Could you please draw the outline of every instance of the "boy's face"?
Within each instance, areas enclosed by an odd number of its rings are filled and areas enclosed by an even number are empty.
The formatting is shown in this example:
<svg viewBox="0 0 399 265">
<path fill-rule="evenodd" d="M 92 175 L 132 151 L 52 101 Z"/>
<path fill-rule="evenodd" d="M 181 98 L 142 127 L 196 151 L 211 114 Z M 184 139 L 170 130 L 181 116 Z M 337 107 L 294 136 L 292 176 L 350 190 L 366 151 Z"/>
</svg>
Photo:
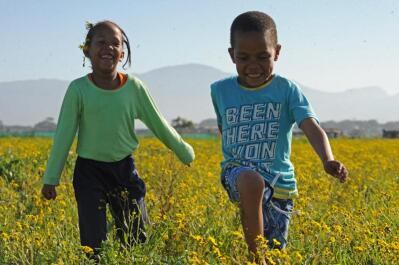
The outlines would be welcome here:
<svg viewBox="0 0 399 265">
<path fill-rule="evenodd" d="M 229 53 L 233 62 L 236 66 L 239 83 L 244 86 L 252 88 L 259 87 L 269 81 L 273 73 L 274 62 L 277 61 L 281 47 L 279 44 L 274 44 L 270 33 L 266 32 L 265 33 L 253 31 L 248 32 L 236 31 L 234 34 L 234 47 L 229 49 Z"/>
</svg>

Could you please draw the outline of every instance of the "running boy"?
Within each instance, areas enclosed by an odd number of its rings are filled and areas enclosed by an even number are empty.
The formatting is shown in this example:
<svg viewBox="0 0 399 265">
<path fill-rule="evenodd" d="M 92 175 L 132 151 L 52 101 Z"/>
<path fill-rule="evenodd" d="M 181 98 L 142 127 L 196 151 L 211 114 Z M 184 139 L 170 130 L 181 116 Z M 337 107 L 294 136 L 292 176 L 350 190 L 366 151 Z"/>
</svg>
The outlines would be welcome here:
<svg viewBox="0 0 399 265">
<path fill-rule="evenodd" d="M 261 12 L 254 11 L 244 13 L 235 18 L 231 26 L 230 35 L 231 48 L 227 49 L 239 75 L 215 82 L 211 86 L 211 95 L 217 118 L 219 129 L 222 134 L 222 148 L 224 159 L 221 164 L 222 169 L 221 181 L 229 196 L 231 201 L 239 203 L 245 239 L 250 251 L 256 255 L 256 237 L 263 234 L 268 241 L 270 248 L 282 248 L 286 247 L 289 221 L 293 206 L 292 199 L 297 196 L 297 189 L 293 166 L 290 160 L 292 129 L 295 122 L 302 130 L 320 158 L 326 172 L 344 182 L 348 173 L 344 165 L 334 159 L 327 136 L 319 125 L 314 111 L 298 86 L 288 79 L 273 73 L 273 67 L 279 56 L 281 47 L 277 40 L 277 31 L 273 18 Z M 280 243 L 275 245 L 276 240 Z"/>
</svg>

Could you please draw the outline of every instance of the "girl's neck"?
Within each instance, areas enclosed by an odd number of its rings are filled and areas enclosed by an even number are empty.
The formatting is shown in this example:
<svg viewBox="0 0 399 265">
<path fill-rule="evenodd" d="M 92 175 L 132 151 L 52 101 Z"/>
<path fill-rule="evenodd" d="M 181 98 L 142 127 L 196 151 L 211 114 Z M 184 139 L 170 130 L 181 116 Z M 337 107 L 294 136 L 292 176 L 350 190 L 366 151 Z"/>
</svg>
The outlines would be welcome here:
<svg viewBox="0 0 399 265">
<path fill-rule="evenodd" d="M 106 74 L 93 71 L 90 75 L 91 75 L 91 79 L 94 84 L 98 87 L 107 90 L 112 90 L 118 88 L 120 84 L 120 80 L 119 80 L 117 72 L 108 73 Z"/>
</svg>

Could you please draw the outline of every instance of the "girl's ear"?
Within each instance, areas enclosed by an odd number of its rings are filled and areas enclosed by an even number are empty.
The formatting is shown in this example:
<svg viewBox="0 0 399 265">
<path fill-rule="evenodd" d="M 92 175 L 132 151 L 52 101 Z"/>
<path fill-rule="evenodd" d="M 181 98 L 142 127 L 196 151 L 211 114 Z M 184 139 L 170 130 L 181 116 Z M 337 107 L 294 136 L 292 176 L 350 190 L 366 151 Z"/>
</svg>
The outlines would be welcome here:
<svg viewBox="0 0 399 265">
<path fill-rule="evenodd" d="M 229 48 L 228 51 L 231 59 L 234 64 L 235 64 L 234 53 L 234 48 Z"/>
<path fill-rule="evenodd" d="M 122 61 L 124 57 L 125 52 L 123 51 L 121 54 L 120 59 L 119 57 L 119 61 Z"/>
<path fill-rule="evenodd" d="M 85 57 L 89 58 L 89 50 L 88 46 L 83 46 L 83 48 L 82 49 L 85 56 Z"/>
</svg>

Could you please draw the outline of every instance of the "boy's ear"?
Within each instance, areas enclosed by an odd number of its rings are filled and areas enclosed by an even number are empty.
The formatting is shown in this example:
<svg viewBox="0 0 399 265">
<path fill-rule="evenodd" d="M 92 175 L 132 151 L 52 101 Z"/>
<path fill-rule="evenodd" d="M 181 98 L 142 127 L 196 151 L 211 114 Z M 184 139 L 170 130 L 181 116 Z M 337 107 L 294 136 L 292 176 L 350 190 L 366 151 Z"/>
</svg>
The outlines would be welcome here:
<svg viewBox="0 0 399 265">
<path fill-rule="evenodd" d="M 282 46 L 279 44 L 277 44 L 276 47 L 275 52 L 275 56 L 274 61 L 277 61 L 278 60 L 281 49 Z"/>
<path fill-rule="evenodd" d="M 234 54 L 234 48 L 228 48 L 228 51 L 231 59 L 233 63 L 235 63 Z"/>
<path fill-rule="evenodd" d="M 121 62 L 123 60 L 125 52 L 124 54 L 124 50 L 121 54 L 121 55 L 119 59 Z"/>
</svg>

